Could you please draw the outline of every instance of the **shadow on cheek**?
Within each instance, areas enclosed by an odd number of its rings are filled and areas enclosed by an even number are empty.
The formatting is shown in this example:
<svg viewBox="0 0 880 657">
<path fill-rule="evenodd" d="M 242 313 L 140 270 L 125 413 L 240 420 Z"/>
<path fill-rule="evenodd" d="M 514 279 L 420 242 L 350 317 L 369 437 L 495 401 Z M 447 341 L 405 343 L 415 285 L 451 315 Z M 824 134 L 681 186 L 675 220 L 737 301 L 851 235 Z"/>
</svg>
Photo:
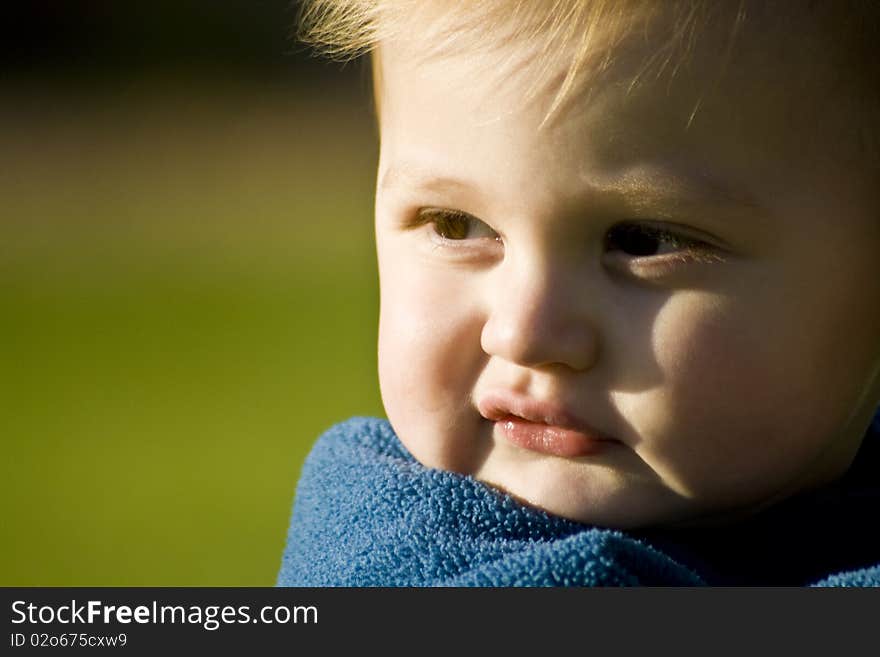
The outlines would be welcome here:
<svg viewBox="0 0 880 657">
<path fill-rule="evenodd" d="M 677 451 L 675 443 L 696 426 L 710 432 L 720 424 L 749 415 L 742 410 L 751 403 L 739 396 L 745 381 L 755 376 L 754 350 L 749 347 L 749 339 L 737 331 L 738 319 L 732 303 L 719 303 L 719 297 L 706 289 L 680 289 L 673 291 L 652 291 L 645 293 L 614 335 L 609 374 L 609 407 L 623 409 L 628 417 L 617 415 L 619 426 L 627 427 L 631 432 Z M 755 387 L 750 383 L 745 389 L 747 393 Z"/>
</svg>

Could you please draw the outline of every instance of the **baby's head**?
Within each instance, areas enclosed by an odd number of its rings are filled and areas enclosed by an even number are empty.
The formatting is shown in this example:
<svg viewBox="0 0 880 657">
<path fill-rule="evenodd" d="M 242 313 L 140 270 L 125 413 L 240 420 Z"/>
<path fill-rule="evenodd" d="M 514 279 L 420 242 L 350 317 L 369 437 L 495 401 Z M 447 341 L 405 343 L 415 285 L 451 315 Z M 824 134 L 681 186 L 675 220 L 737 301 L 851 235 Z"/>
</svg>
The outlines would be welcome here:
<svg viewBox="0 0 880 657">
<path fill-rule="evenodd" d="M 880 399 L 880 232 L 877 11 L 873 2 L 629 2 L 598 0 L 444 2 L 420 0 L 330 0 L 311 4 L 313 37 L 331 47 L 373 50 L 381 146 L 376 198 L 376 230 L 381 286 L 379 369 L 383 400 L 390 422 L 407 448 L 424 465 L 469 474 L 549 512 L 582 522 L 624 528 L 715 520 L 745 514 L 841 476 L 851 462 Z"/>
</svg>

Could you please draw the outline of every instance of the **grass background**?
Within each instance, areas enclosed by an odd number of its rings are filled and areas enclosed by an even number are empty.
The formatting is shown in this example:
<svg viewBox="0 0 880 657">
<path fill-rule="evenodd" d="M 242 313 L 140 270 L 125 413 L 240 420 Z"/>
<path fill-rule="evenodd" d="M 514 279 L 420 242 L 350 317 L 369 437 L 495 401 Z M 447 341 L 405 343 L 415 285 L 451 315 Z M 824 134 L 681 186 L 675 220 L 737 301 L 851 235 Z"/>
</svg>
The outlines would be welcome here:
<svg viewBox="0 0 880 657">
<path fill-rule="evenodd" d="M 355 414 L 382 415 L 374 367 L 378 297 L 371 218 L 376 141 L 364 91 L 356 85 L 301 88 L 269 81 L 205 80 L 178 76 L 173 79 L 142 77 L 111 85 L 4 83 L 0 107 L 0 432 L 4 456 L 0 461 L 0 586 L 80 585 L 272 585 L 277 572 L 298 471 L 313 440 L 328 425 Z"/>
</svg>

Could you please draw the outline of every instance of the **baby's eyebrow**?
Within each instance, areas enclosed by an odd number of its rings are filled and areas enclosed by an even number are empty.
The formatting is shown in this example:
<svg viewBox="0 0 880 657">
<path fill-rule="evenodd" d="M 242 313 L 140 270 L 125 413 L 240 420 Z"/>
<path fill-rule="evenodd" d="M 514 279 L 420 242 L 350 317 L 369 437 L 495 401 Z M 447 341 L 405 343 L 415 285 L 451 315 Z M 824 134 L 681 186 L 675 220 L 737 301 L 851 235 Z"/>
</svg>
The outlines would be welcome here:
<svg viewBox="0 0 880 657">
<path fill-rule="evenodd" d="M 381 175 L 378 187 L 383 190 L 401 186 L 411 188 L 424 189 L 432 191 L 475 191 L 474 185 L 462 179 L 444 175 L 436 175 L 416 165 L 405 164 L 401 165 L 391 166 Z"/>
<path fill-rule="evenodd" d="M 649 205 L 656 203 L 680 203 L 688 205 L 719 206 L 742 209 L 752 211 L 761 210 L 762 206 L 753 195 L 704 172 L 685 171 L 673 166 L 650 166 L 631 169 L 615 180 L 599 182 L 584 182 L 590 187 L 599 192 L 615 194 L 625 197 L 635 203 Z"/>
<path fill-rule="evenodd" d="M 773 220 L 772 204 L 763 203 L 751 191 L 721 177 L 717 177 L 703 171 L 696 171 L 661 165 L 656 167 L 638 167 L 611 178 L 584 181 L 586 192 L 576 203 L 583 207 L 597 206 L 610 212 L 612 216 L 620 212 L 631 213 L 633 219 L 638 218 L 697 225 L 719 237 L 731 237 L 729 232 L 735 225 L 737 231 L 758 230 Z"/>
</svg>

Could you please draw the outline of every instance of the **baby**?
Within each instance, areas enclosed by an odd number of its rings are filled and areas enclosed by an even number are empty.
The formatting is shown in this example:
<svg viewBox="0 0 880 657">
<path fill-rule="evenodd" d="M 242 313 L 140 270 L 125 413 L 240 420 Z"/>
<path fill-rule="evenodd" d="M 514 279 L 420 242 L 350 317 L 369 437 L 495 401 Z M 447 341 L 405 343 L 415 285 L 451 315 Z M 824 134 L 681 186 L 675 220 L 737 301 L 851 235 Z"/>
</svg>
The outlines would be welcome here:
<svg viewBox="0 0 880 657">
<path fill-rule="evenodd" d="M 873 529 L 880 507 L 880 437 L 872 420 L 880 399 L 880 63 L 877 3 L 570 0 L 547 1 L 317 0 L 304 4 L 305 36 L 332 55 L 371 53 L 381 142 L 375 209 L 380 286 L 379 379 L 388 421 L 355 418 L 322 436 L 302 471 L 279 585 L 566 585 L 655 584 L 880 585 L 880 545 Z"/>
</svg>

